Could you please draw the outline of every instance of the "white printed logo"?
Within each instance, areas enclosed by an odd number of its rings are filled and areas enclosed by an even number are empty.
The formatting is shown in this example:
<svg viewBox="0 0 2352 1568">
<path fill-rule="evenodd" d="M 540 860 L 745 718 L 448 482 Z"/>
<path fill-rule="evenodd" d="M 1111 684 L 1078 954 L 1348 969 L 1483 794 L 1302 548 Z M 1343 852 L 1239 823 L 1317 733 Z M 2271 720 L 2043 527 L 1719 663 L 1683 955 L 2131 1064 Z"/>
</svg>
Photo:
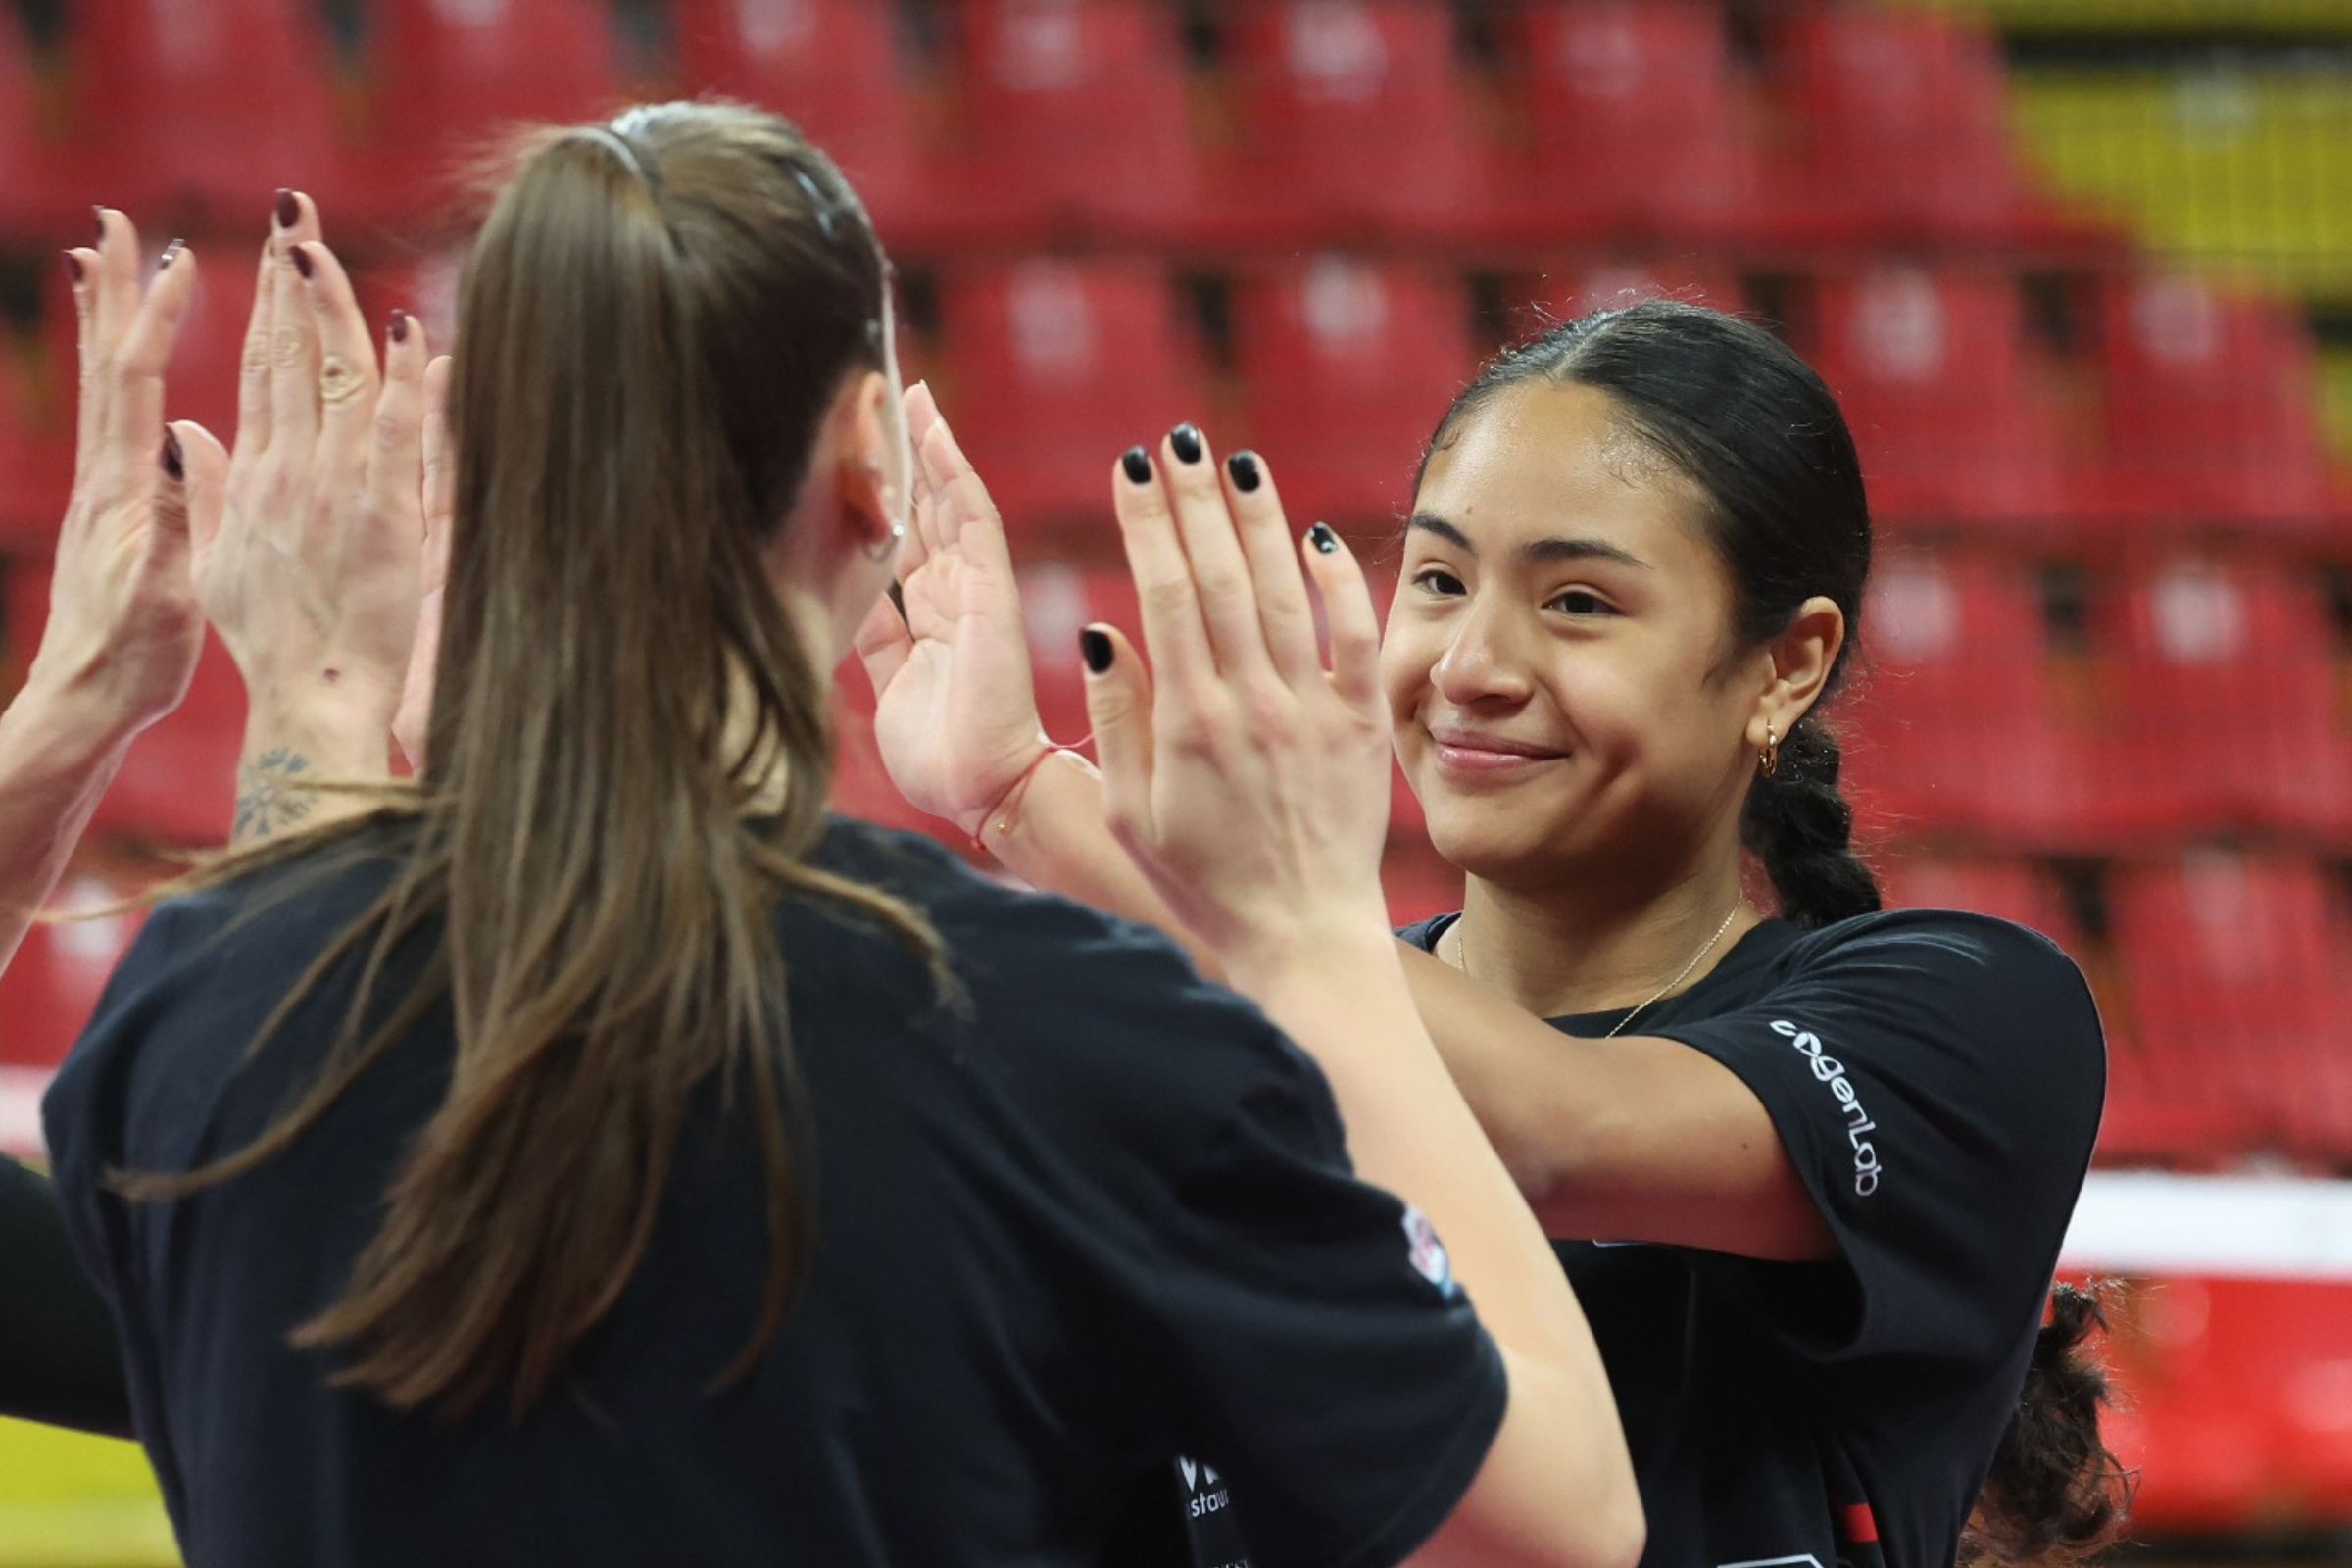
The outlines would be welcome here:
<svg viewBox="0 0 2352 1568">
<path fill-rule="evenodd" d="M 1854 1189 L 1858 1197 L 1871 1197 L 1880 1187 L 1882 1167 L 1874 1143 L 1868 1138 L 1878 1127 L 1866 1111 L 1840 1060 L 1824 1054 L 1820 1037 L 1786 1020 L 1774 1020 L 1769 1027 L 1810 1057 L 1810 1068 L 1816 1079 L 1828 1085 L 1840 1105 L 1853 1154 Z"/>
<path fill-rule="evenodd" d="M 1428 1218 L 1415 1206 L 1407 1204 L 1402 1219 L 1402 1226 L 1408 1242 L 1409 1260 L 1416 1271 L 1437 1288 L 1443 1298 L 1450 1299 L 1458 1289 L 1451 1273 L 1448 1254 Z"/>
<path fill-rule="evenodd" d="M 1230 1491 L 1223 1486 L 1221 1474 L 1212 1466 L 1187 1457 L 1180 1457 L 1177 1462 L 1189 1496 L 1188 1514 L 1195 1520 L 1230 1507 Z"/>
</svg>

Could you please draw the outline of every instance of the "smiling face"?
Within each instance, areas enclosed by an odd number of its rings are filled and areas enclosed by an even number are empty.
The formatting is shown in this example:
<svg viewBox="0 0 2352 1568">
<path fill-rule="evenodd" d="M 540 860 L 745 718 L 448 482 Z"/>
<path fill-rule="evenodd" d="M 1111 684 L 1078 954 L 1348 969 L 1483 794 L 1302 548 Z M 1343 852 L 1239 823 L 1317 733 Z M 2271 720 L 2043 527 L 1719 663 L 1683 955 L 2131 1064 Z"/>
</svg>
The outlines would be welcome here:
<svg viewBox="0 0 2352 1568">
<path fill-rule="evenodd" d="M 1769 650 L 1735 646 L 1733 581 L 1701 525 L 1703 502 L 1689 482 L 1619 422 L 1607 394 L 1580 385 L 1535 381 L 1507 389 L 1472 415 L 1427 464 L 1407 531 L 1381 661 L 1400 760 L 1440 852 L 1474 877 L 1530 891 L 1607 873 L 1623 895 L 1637 897 L 1738 855 L 1738 813 L 1756 763 L 1745 733 L 1775 673 Z"/>
</svg>

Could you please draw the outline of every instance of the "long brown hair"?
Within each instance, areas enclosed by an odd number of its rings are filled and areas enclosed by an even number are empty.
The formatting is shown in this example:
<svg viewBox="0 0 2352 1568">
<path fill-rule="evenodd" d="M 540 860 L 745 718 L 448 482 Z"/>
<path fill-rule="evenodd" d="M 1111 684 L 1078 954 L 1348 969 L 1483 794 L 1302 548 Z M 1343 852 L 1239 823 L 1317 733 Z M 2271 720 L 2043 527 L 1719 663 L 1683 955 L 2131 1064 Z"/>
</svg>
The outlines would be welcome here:
<svg viewBox="0 0 2352 1568">
<path fill-rule="evenodd" d="M 454 1005 L 458 1049 L 444 1100 L 415 1137 L 345 1294 L 294 1336 L 346 1353 L 338 1378 L 401 1406 L 466 1412 L 503 1387 L 519 1416 L 617 1298 L 647 1246 L 690 1095 L 713 1076 L 754 1110 L 768 1190 L 770 1258 L 761 1315 L 726 1378 L 745 1371 L 777 1331 L 805 1267 L 810 1228 L 801 1111 L 773 914 L 779 897 L 819 898 L 899 937 L 942 973 L 936 937 L 917 913 L 883 894 L 804 863 L 821 832 L 831 762 L 828 685 L 771 585 L 763 555 L 805 483 L 819 423 L 848 375 L 881 367 L 886 264 L 861 205 L 829 161 L 783 120 L 743 107 L 703 103 L 638 108 L 608 124 L 538 133 L 487 216 L 465 273 L 450 414 L 460 466 L 427 766 L 390 812 L 414 818 L 390 888 L 323 952 L 264 1028 L 257 1050 L 326 971 L 368 948 L 357 1000 L 305 1094 L 254 1144 L 195 1173 L 128 1182 L 135 1197 L 224 1181 L 280 1152 L 443 996 Z M 436 918 L 442 930 L 423 985 L 384 1009 L 368 1000 L 392 949 Z M 273 845 L 218 872 L 280 858 L 300 845 Z"/>
</svg>

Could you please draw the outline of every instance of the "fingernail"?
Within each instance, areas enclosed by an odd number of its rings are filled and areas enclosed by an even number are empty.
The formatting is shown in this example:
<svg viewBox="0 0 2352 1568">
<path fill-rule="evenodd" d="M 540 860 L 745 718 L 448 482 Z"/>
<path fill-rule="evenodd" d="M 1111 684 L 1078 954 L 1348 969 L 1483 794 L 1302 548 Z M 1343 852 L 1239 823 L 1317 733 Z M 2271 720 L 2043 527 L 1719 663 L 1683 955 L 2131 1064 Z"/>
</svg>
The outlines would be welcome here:
<svg viewBox="0 0 2352 1568">
<path fill-rule="evenodd" d="M 1122 466 L 1126 476 L 1131 482 L 1139 485 L 1148 484 L 1153 475 L 1149 456 L 1141 446 L 1129 448 L 1122 456 Z"/>
<path fill-rule="evenodd" d="M 1113 644 L 1106 633 L 1097 627 L 1089 626 L 1081 630 L 1080 638 L 1082 657 L 1089 671 L 1098 675 L 1107 672 L 1113 663 L 1114 652 Z"/>
<path fill-rule="evenodd" d="M 1340 546 L 1338 537 L 1328 524 L 1318 521 L 1308 531 L 1308 538 L 1314 549 L 1320 553 L 1328 555 L 1336 552 Z"/>
<path fill-rule="evenodd" d="M 107 228 L 105 217 L 106 209 L 102 206 L 93 206 L 93 210 L 97 245 L 102 247 L 106 238 Z"/>
<path fill-rule="evenodd" d="M 395 343 L 405 343 L 408 339 L 411 319 L 408 314 L 403 310 L 396 308 L 391 312 L 388 330 L 391 340 Z"/>
<path fill-rule="evenodd" d="M 1188 421 L 1177 426 L 1170 432 L 1169 440 L 1172 450 L 1179 461 L 1188 465 L 1200 462 L 1203 453 L 1202 437 L 1198 427 Z"/>
<path fill-rule="evenodd" d="M 85 270 L 83 265 L 73 252 L 68 251 L 64 253 L 64 261 L 71 282 L 77 287 L 85 280 Z"/>
<path fill-rule="evenodd" d="M 158 272 L 169 269 L 184 249 L 184 240 L 175 237 L 167 245 L 159 260 Z"/>
<path fill-rule="evenodd" d="M 1256 492 L 1261 483 L 1261 469 L 1255 454 L 1245 450 L 1230 454 L 1227 463 L 1228 471 L 1237 489 L 1245 493 Z"/>
<path fill-rule="evenodd" d="M 306 280 L 314 275 L 314 264 L 303 245 L 297 245 L 290 248 L 289 255 L 299 274 Z"/>
<path fill-rule="evenodd" d="M 280 187 L 274 192 L 274 216 L 277 226 L 283 229 L 290 229 L 296 225 L 300 217 L 299 204 L 292 189 Z"/>
<path fill-rule="evenodd" d="M 180 443 L 174 431 L 168 424 L 165 428 L 160 460 L 162 467 L 172 480 L 177 481 L 184 479 L 184 459 Z"/>
</svg>

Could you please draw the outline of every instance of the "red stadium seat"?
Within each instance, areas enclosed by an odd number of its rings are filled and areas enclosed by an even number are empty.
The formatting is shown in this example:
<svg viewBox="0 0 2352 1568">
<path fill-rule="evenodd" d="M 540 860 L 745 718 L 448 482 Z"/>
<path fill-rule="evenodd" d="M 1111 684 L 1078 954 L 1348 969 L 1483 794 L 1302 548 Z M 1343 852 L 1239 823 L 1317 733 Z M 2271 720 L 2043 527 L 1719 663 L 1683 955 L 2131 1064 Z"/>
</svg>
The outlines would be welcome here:
<svg viewBox="0 0 2352 1568">
<path fill-rule="evenodd" d="M 1792 224 L 1818 238 L 1870 238 L 1916 245 L 1923 237 L 2004 237 L 2018 228 L 2026 214 L 2007 130 L 2004 73 L 1996 43 L 1981 25 L 1924 12 L 1860 5 L 1779 7 L 1770 49 L 1774 74 L 1803 127 L 1779 209 Z"/>
<path fill-rule="evenodd" d="M 249 219 L 257 249 L 266 228 L 271 187 L 283 183 L 325 193 L 332 184 L 335 117 L 329 56 L 317 6 L 291 0 L 85 0 L 73 8 L 68 46 L 74 61 L 76 134 L 103 145 L 111 175 L 105 199 L 135 213 L 195 210 L 231 222 Z"/>
<path fill-rule="evenodd" d="M 93 191 L 110 189 L 118 171 L 106 161 L 107 149 L 83 133 L 72 111 L 73 68 L 53 39 L 37 47 L 23 25 L 26 8 L 0 5 L 0 232 L 29 235 L 57 244 L 81 242 Z M 106 200 L 129 201 L 127 192 Z"/>
<path fill-rule="evenodd" d="M 2111 512 L 2127 518 L 2157 516 L 2291 528 L 2325 523 L 2329 503 L 2327 464 L 2316 413 L 2320 405 L 2311 335 L 2285 306 L 2225 295 L 2200 278 L 2173 276 L 2104 279 L 2099 297 Z"/>
<path fill-rule="evenodd" d="M 390 220 L 410 220 L 433 214 L 462 192 L 466 166 L 501 129 L 517 122 L 568 122 L 612 113 L 621 95 L 609 4 L 601 0 L 367 0 L 367 11 L 354 143 L 343 170 L 344 193 L 339 206 Z"/>
<path fill-rule="evenodd" d="M 17 330 L 0 327 L 0 554 L 46 555 L 52 550 L 72 484 L 78 401 L 77 356 L 67 281 L 61 268 L 41 285 L 45 318 Z"/>
<path fill-rule="evenodd" d="M 2022 303 L 2014 278 L 2005 272 L 1940 270 L 1891 264 L 1823 281 L 1813 364 L 1841 403 L 1862 456 L 1874 515 L 1890 522 L 1907 519 L 2045 525 L 2065 509 L 2060 465 L 2050 432 L 2055 422 L 2025 339 Z"/>
<path fill-rule="evenodd" d="M 1269 0 L 1232 11 L 1225 37 L 1226 64 L 1236 99 L 1238 135 L 1225 160 L 1216 203 L 1227 221 L 1262 236 L 1321 239 L 1401 230 L 1458 238 L 1466 224 L 1486 217 L 1485 158 L 1457 58 L 1449 10 L 1412 0 Z"/>
<path fill-rule="evenodd" d="M 1863 622 L 1870 660 L 1845 717 L 1854 735 L 1845 750 L 1843 781 L 1870 832 L 1978 833 L 2017 847 L 2064 847 L 2077 843 L 2096 816 L 2084 785 L 2079 737 L 2063 702 L 2034 575 L 2026 564 L 1972 551 L 1934 555 L 1913 551 L 1892 556 L 1875 570 Z"/>
<path fill-rule="evenodd" d="M 2352 833 L 2352 739 L 2337 696 L 2334 636 L 2318 584 L 2284 564 L 2183 553 L 2124 575 L 2091 601 L 2092 628 L 2105 653 L 2102 688 L 2109 724 L 2101 791 L 2109 820 L 2124 831 L 2262 826 L 2310 837 Z"/>
<path fill-rule="evenodd" d="M 791 118 L 843 169 L 891 243 L 903 243 L 905 225 L 924 221 L 921 158 L 894 8 L 864 0 L 671 0 L 670 8 L 684 90 L 691 94 L 712 93 L 770 108 Z"/>
<path fill-rule="evenodd" d="M 1401 517 L 1415 462 L 1476 360 L 1465 295 L 1452 276 L 1408 265 L 1383 266 L 1341 254 L 1326 254 L 1283 269 L 1236 280 L 1233 309 L 1237 361 L 1245 378 L 1250 440 L 1268 457 L 1287 506 L 1297 521 L 1395 521 Z"/>
<path fill-rule="evenodd" d="M 2126 867 L 2110 877 L 2110 923 L 2124 964 L 2130 1034 L 2150 1058 L 2150 1071 L 2192 1107 L 2211 1138 L 2237 1150 L 2283 1152 L 2338 1165 L 2352 1156 L 2352 1095 L 2340 1064 L 2352 1039 L 2352 946 L 2338 906 L 2316 865 L 2304 860 L 2202 851 L 2176 862 Z"/>
<path fill-rule="evenodd" d="M 1022 612 L 1030 648 L 1035 691 L 1045 733 L 1059 745 L 1076 745 L 1091 732 L 1079 651 L 1079 633 L 1089 623 L 1102 622 L 1117 627 L 1142 648 L 1143 632 L 1133 581 L 1123 566 L 1105 563 L 1092 566 L 1058 562 L 1024 565 L 1020 571 Z"/>
<path fill-rule="evenodd" d="M 1957 859 L 1907 855 L 1879 868 L 1884 904 L 1890 908 L 1936 908 L 1965 910 L 1986 914 L 2034 928 L 2072 950 L 2077 944 L 2071 918 L 2057 886 L 2041 868 L 2026 860 L 1979 858 Z"/>
<path fill-rule="evenodd" d="M 1152 445 L 1174 423 L 1206 419 L 1210 392 L 1200 351 L 1168 274 L 1154 263 L 1120 260 L 1071 261 L 1042 258 L 943 278 L 936 391 L 962 443 L 1016 533 L 1039 523 L 1085 517 L 1109 527 L 1111 472 L 1119 453 L 1133 444 Z"/>
<path fill-rule="evenodd" d="M 1733 80 L 1722 8 L 1702 0 L 1541 0 L 1522 15 L 1509 51 L 1526 65 L 1532 158 L 1526 168 L 1508 170 L 1494 195 L 1511 229 L 1541 236 L 1592 230 L 1701 237 L 1741 233 L 1756 221 L 1751 205 L 1760 186 L 1759 137 Z"/>
<path fill-rule="evenodd" d="M 1044 233 L 1159 239 L 1187 234 L 1200 220 L 1200 165 L 1192 134 L 1185 55 L 1177 11 L 1154 0 L 963 0 L 962 110 L 956 159 L 944 170 L 931 203 L 952 213 L 953 227 L 1033 238 Z"/>
</svg>

